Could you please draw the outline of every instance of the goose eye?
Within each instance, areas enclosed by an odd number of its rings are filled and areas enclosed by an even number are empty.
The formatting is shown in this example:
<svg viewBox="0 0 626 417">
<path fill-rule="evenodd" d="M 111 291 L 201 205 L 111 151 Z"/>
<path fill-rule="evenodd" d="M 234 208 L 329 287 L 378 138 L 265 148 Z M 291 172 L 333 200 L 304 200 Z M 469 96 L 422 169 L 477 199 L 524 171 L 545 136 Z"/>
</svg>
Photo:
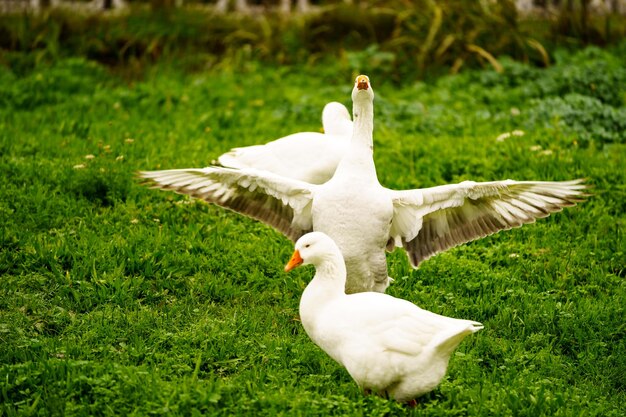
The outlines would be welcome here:
<svg viewBox="0 0 626 417">
<path fill-rule="evenodd" d="M 308 248 L 310 247 L 310 244 L 307 244 L 303 247 Z"/>
</svg>

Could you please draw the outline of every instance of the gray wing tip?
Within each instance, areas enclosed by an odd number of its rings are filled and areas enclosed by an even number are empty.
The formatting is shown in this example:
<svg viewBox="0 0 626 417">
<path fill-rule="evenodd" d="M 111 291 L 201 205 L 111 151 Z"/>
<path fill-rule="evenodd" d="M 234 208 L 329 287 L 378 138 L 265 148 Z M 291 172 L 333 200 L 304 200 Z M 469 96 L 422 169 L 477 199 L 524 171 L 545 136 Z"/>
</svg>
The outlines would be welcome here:
<svg viewBox="0 0 626 417">
<path fill-rule="evenodd" d="M 160 188 L 155 178 L 153 173 L 159 171 L 135 171 L 133 177 L 140 185 L 152 188 Z"/>
<path fill-rule="evenodd" d="M 482 323 L 474 321 L 471 321 L 470 324 L 470 329 L 472 332 L 476 332 L 480 330 L 484 329 L 484 325 Z"/>
</svg>

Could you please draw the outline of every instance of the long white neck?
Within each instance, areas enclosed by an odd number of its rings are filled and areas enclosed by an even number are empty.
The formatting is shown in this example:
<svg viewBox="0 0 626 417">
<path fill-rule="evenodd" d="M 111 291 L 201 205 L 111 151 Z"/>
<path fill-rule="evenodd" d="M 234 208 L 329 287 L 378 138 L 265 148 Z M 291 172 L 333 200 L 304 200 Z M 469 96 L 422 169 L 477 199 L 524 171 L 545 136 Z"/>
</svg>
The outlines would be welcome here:
<svg viewBox="0 0 626 417">
<path fill-rule="evenodd" d="M 353 109 L 353 132 L 350 146 L 346 155 L 340 162 L 337 169 L 336 174 L 344 175 L 348 175 L 352 174 L 363 179 L 375 179 L 377 182 L 376 171 L 373 158 L 373 118 L 374 112 L 372 100 L 364 97 L 358 97 L 354 100 Z"/>
<path fill-rule="evenodd" d="M 316 269 L 316 274 L 303 293 L 300 303 L 300 315 L 304 323 L 309 317 L 314 316 L 314 312 L 318 310 L 322 305 L 338 297 L 345 297 L 346 269 L 344 261 L 340 253 L 330 254 L 321 262 L 315 265 Z"/>
</svg>

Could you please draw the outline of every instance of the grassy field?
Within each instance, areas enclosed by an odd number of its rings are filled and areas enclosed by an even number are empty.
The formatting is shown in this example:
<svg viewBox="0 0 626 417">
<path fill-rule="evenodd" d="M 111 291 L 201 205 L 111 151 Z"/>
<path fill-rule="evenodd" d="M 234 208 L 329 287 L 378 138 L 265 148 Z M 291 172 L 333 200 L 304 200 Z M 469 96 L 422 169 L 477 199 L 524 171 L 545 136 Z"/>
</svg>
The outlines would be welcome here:
<svg viewBox="0 0 626 417">
<path fill-rule="evenodd" d="M 531 225 L 474 242 L 437 256 L 413 271 L 401 250 L 388 255 L 391 276 L 397 279 L 388 292 L 440 314 L 482 321 L 486 329 L 465 340 L 452 358 L 445 381 L 411 411 L 390 400 L 363 396 L 345 371 L 309 341 L 298 320 L 298 298 L 314 271 L 309 268 L 283 273 L 293 244 L 268 227 L 232 213 L 170 193 L 146 189 L 132 179 L 135 170 L 203 166 L 230 147 L 259 143 L 296 131 L 319 130 L 322 105 L 333 99 L 348 104 L 355 71 L 369 73 L 367 66 L 346 74 L 331 66 L 277 68 L 251 63 L 233 72 L 225 69 L 191 75 L 158 67 L 141 81 L 125 82 L 83 59 L 66 59 L 19 75 L 0 66 L 0 415 L 320 415 L 623 416 L 626 412 L 626 303 L 624 222 L 626 218 L 626 47 L 625 43 L 609 51 L 590 49 L 572 55 L 560 54 L 555 65 L 542 71 L 503 59 L 504 74 L 478 70 L 423 83 L 392 84 L 372 77 L 376 93 L 375 156 L 381 182 L 392 189 L 423 187 L 465 180 L 563 180 L 585 177 L 594 188 L 589 201 Z"/>
</svg>

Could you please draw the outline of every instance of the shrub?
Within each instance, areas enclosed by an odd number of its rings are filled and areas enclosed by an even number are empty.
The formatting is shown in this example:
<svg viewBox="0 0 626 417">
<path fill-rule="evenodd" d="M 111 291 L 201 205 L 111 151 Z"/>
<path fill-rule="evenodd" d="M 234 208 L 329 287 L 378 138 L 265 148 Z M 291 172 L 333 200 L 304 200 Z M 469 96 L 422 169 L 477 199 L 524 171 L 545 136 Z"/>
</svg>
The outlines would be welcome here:
<svg viewBox="0 0 626 417">
<path fill-rule="evenodd" d="M 608 143 L 626 143 L 626 108 L 615 108 L 595 98 L 578 94 L 568 94 L 563 97 L 551 97 L 544 99 L 533 100 L 534 105 L 528 113 L 528 121 L 529 127 L 549 126 L 555 126 L 577 136 L 579 142 L 583 145 L 594 143 L 599 146 Z"/>
</svg>

